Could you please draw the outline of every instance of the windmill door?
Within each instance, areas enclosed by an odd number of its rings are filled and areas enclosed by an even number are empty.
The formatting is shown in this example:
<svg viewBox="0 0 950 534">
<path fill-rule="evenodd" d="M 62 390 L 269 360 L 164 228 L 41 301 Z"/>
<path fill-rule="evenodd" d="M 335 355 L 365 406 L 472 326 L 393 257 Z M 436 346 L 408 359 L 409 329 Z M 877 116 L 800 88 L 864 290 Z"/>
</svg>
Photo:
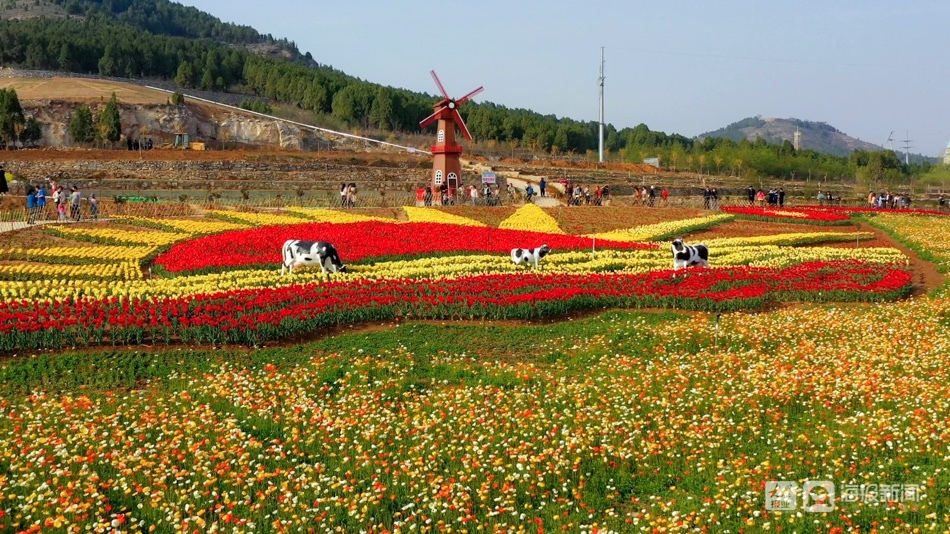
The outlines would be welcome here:
<svg viewBox="0 0 950 534">
<path fill-rule="evenodd" d="M 450 198 L 454 199 L 457 193 L 459 187 L 459 183 L 458 176 L 453 172 L 448 173 L 448 185 Z"/>
</svg>

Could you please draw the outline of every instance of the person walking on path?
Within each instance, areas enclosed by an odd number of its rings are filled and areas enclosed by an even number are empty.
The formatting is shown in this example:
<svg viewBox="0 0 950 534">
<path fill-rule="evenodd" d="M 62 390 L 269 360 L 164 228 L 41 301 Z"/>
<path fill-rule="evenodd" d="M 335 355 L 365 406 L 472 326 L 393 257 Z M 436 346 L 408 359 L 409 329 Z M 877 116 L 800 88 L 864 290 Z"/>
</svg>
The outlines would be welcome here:
<svg viewBox="0 0 950 534">
<path fill-rule="evenodd" d="M 81 194 L 77 187 L 73 186 L 70 194 L 69 199 L 71 206 L 71 212 L 70 214 L 71 218 L 77 222 L 81 221 Z"/>
<path fill-rule="evenodd" d="M 46 194 L 45 185 L 40 184 L 37 190 L 36 195 L 36 207 L 38 215 L 45 220 L 45 207 L 47 203 L 46 200 Z"/>
<path fill-rule="evenodd" d="M 90 215 L 93 220 L 98 220 L 99 213 L 98 200 L 95 194 L 91 194 L 89 198 L 90 210 Z"/>
<path fill-rule="evenodd" d="M 36 190 L 30 183 L 27 188 L 26 195 L 27 219 L 27 224 L 32 226 L 35 222 L 36 212 Z"/>
<path fill-rule="evenodd" d="M 547 183 L 544 177 L 542 177 L 539 183 L 539 192 L 541 197 L 545 197 L 546 195 L 546 187 Z"/>
<path fill-rule="evenodd" d="M 58 218 L 60 222 L 65 222 L 66 218 L 66 211 L 67 197 L 66 193 L 63 189 L 62 186 L 58 186 L 56 193 L 54 195 L 57 210 L 58 214 Z"/>
</svg>

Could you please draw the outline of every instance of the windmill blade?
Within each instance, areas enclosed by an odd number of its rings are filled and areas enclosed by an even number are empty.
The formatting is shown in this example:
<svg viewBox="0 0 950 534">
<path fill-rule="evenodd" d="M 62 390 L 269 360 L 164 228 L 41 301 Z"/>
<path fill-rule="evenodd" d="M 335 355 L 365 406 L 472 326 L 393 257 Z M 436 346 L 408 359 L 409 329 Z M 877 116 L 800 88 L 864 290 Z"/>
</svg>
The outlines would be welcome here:
<svg viewBox="0 0 950 534">
<path fill-rule="evenodd" d="M 440 91 L 442 95 L 445 99 L 450 99 L 450 98 L 445 89 L 439 78 L 433 69 L 430 73 L 432 77 Z"/>
<path fill-rule="evenodd" d="M 451 113 L 456 123 L 466 139 L 471 141 L 472 137 L 460 114 L 459 113 L 457 108 L 451 109 Z"/>
<path fill-rule="evenodd" d="M 438 118 L 439 114 L 445 109 L 443 108 L 436 111 L 432 114 L 421 121 L 420 122 L 420 128 L 424 128 L 426 127 Z"/>
<path fill-rule="evenodd" d="M 471 99 L 471 98 L 480 93 L 485 89 L 481 86 L 462 97 L 456 101 L 457 105 L 461 105 L 465 103 Z"/>
</svg>

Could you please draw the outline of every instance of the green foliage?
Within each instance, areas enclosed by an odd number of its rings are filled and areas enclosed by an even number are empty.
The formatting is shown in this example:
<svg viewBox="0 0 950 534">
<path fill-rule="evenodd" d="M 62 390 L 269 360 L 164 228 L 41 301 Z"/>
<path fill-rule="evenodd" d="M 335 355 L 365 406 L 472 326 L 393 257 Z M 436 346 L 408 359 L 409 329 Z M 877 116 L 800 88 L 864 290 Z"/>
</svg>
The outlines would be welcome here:
<svg viewBox="0 0 950 534">
<path fill-rule="evenodd" d="M 262 41 L 275 41 L 269 36 L 263 36 L 251 27 L 227 23 L 194 7 L 185 6 L 165 0 L 50 0 L 55 4 L 65 7 L 68 13 L 75 15 L 86 14 L 91 17 L 109 16 L 125 24 L 154 33 L 196 39 L 208 38 L 227 43 L 240 44 L 256 43 Z M 284 40 L 279 42 L 292 49 L 291 45 Z"/>
<path fill-rule="evenodd" d="M 270 115 L 273 114 L 273 108 L 265 102 L 260 100 L 245 100 L 240 103 L 239 107 L 247 110 Z"/>
<path fill-rule="evenodd" d="M 22 108 L 19 102 L 17 92 L 13 89 L 0 89 L 0 141 L 6 144 L 18 137 L 18 128 L 22 128 L 25 122 Z"/>
<path fill-rule="evenodd" d="M 179 65 L 175 77 L 175 83 L 184 87 L 193 87 L 194 72 L 191 63 L 188 61 L 182 61 Z"/>
<path fill-rule="evenodd" d="M 68 130 L 74 142 L 81 144 L 92 143 L 96 137 L 96 133 L 90 108 L 86 105 L 80 105 L 73 113 L 70 119 Z"/>
<path fill-rule="evenodd" d="M 29 358 L 15 358 L 0 366 L 0 395 L 23 394 L 40 389 L 56 393 L 82 387 L 94 390 L 133 389 L 148 381 L 161 380 L 172 375 L 200 375 L 226 363 L 247 368 L 261 368 L 269 364 L 285 370 L 312 361 L 314 354 L 328 356 L 322 381 L 331 386 L 353 369 L 355 360 L 362 354 L 384 354 L 401 345 L 410 356 L 403 363 L 408 371 L 405 381 L 406 390 L 434 382 L 505 387 L 518 380 L 508 374 L 490 375 L 464 364 L 433 363 L 433 359 L 449 354 L 466 354 L 483 359 L 515 358 L 544 365 L 564 365 L 577 371 L 583 371 L 591 359 L 603 355 L 603 351 L 587 349 L 564 354 L 563 347 L 584 346 L 608 325 L 622 321 L 636 320 L 652 328 L 634 333 L 617 333 L 612 343 L 649 346 L 656 338 L 651 331 L 687 317 L 674 312 L 645 313 L 628 311 L 616 311 L 581 320 L 533 326 L 491 326 L 410 324 L 372 332 L 334 336 L 310 344 L 270 349 L 248 350 L 170 350 L 149 352 L 109 351 L 91 353 L 75 352 L 56 355 L 46 354 Z M 538 339 L 558 339 L 560 345 L 526 352 L 523 347 L 536 346 Z M 709 340 L 692 340 L 697 348 Z"/>
<path fill-rule="evenodd" d="M 114 91 L 109 101 L 103 110 L 96 116 L 96 128 L 99 139 L 103 141 L 112 144 L 119 141 L 121 137 L 121 130 L 120 115 Z"/>
<path fill-rule="evenodd" d="M 33 117 L 30 117 L 26 119 L 25 127 L 20 139 L 25 144 L 34 145 L 42 139 L 42 133 L 41 126 L 38 120 Z"/>
<path fill-rule="evenodd" d="M 176 106 L 184 104 L 185 98 L 183 94 L 178 91 L 176 91 L 171 95 L 170 100 L 171 104 Z"/>
</svg>

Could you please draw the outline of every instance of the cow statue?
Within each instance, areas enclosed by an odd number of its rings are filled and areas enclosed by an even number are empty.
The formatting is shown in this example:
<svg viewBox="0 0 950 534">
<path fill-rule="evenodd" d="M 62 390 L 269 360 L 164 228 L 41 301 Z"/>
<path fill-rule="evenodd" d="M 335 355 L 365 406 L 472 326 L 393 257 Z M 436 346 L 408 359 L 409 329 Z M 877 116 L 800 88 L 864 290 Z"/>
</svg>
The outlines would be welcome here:
<svg viewBox="0 0 950 534">
<path fill-rule="evenodd" d="M 681 239 L 676 239 L 672 242 L 673 262 L 673 270 L 675 271 L 680 269 L 698 265 L 708 268 L 709 264 L 708 260 L 709 256 L 709 252 L 706 244 L 689 245 L 685 245 Z"/>
<path fill-rule="evenodd" d="M 511 260 L 515 265 L 530 264 L 537 268 L 540 260 L 548 254 L 550 253 L 551 249 L 545 244 L 540 247 L 530 249 L 516 248 L 511 250 Z"/>
<path fill-rule="evenodd" d="M 285 270 L 289 269 L 291 275 L 295 266 L 300 267 L 304 266 L 319 265 L 323 274 L 345 272 L 347 268 L 343 264 L 334 246 L 328 242 L 320 241 L 315 242 L 295 240 L 287 240 L 282 247 L 282 263 L 281 276 L 285 275 Z"/>
</svg>

